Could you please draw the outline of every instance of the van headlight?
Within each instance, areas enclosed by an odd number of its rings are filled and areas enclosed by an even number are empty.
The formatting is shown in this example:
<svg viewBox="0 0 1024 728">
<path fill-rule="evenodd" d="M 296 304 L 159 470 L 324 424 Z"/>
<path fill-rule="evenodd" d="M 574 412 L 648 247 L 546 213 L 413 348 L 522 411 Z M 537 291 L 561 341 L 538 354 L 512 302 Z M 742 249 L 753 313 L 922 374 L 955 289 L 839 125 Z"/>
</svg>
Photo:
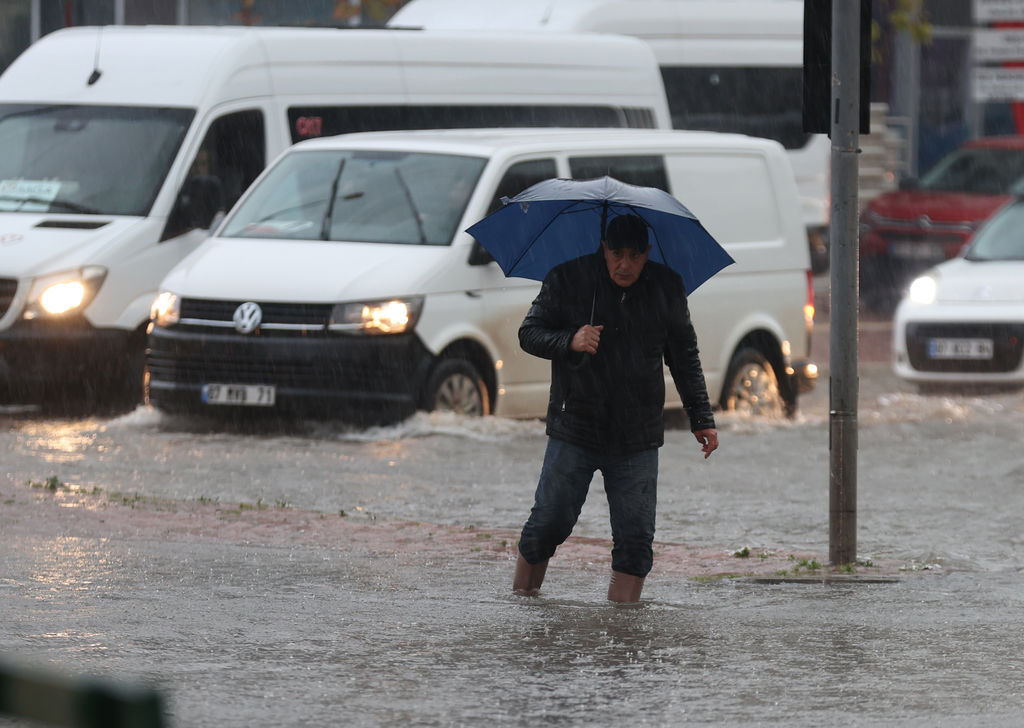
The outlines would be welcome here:
<svg viewBox="0 0 1024 728">
<path fill-rule="evenodd" d="M 911 283 L 908 293 L 908 297 L 911 302 L 921 305 L 930 305 L 935 302 L 937 294 L 937 280 L 935 276 L 931 274 L 927 274 L 917 278 Z"/>
<path fill-rule="evenodd" d="M 86 266 L 82 268 L 37 278 L 32 284 L 23 316 L 29 320 L 48 317 L 56 317 L 82 311 L 91 303 L 101 286 L 107 273 L 107 269 L 99 266 Z"/>
<path fill-rule="evenodd" d="M 409 332 L 414 329 L 423 304 L 423 297 L 411 297 L 402 299 L 393 299 L 381 301 L 341 303 L 334 306 L 328 328 L 332 331 L 359 334 L 392 334 Z"/>
<path fill-rule="evenodd" d="M 180 298 L 175 294 L 169 291 L 163 291 L 156 298 L 151 306 L 150 315 L 150 320 L 156 325 L 160 327 L 168 327 L 177 323 L 180 318 Z"/>
</svg>

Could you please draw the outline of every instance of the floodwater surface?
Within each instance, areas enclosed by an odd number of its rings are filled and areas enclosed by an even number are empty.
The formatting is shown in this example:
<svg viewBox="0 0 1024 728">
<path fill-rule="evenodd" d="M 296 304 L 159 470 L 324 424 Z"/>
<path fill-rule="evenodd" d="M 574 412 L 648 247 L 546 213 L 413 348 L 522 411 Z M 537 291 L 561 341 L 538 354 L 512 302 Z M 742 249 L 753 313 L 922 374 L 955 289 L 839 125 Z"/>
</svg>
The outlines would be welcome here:
<svg viewBox="0 0 1024 728">
<path fill-rule="evenodd" d="M 57 420 L 15 410 L 0 415 L 0 442 L 5 468 L 0 509 L 0 654 L 62 670 L 155 684 L 166 697 L 171 726 L 392 725 L 827 725 L 1014 726 L 1024 710 L 1024 632 L 1021 628 L 1024 489 L 1024 394 L 921 396 L 897 382 L 881 364 L 862 373 L 858 457 L 858 561 L 886 565 L 891 583 L 801 583 L 688 577 L 668 568 L 669 544 L 730 554 L 746 547 L 752 555 L 828 554 L 828 437 L 827 382 L 805 399 L 796 421 L 768 423 L 721 416 L 721 449 L 705 462 L 690 432 L 672 428 L 661 452 L 658 533 L 665 565 L 659 576 L 658 554 L 640 606 L 613 606 L 605 601 L 607 546 L 574 560 L 553 559 L 541 598 L 511 596 L 512 544 L 455 551 L 406 539 L 385 550 L 353 537 L 339 543 L 312 533 L 320 520 L 381 526 L 408 521 L 512 539 L 528 513 L 545 443 L 542 422 L 419 415 L 393 427 L 358 431 L 331 422 L 241 427 L 164 417 L 145 407 L 122 417 Z M 188 506 L 235 513 L 262 512 L 267 530 L 188 529 Z M 575 535 L 607 540 L 607 512 L 598 475 Z M 284 539 L 274 514 L 304 514 L 309 526 Z M 117 517 L 135 506 L 151 521 L 124 528 Z M 72 518 L 74 508 L 93 508 L 88 528 Z M 36 504 L 47 498 L 54 518 L 40 521 Z M 804 561 L 804 575 L 827 572 Z"/>
</svg>

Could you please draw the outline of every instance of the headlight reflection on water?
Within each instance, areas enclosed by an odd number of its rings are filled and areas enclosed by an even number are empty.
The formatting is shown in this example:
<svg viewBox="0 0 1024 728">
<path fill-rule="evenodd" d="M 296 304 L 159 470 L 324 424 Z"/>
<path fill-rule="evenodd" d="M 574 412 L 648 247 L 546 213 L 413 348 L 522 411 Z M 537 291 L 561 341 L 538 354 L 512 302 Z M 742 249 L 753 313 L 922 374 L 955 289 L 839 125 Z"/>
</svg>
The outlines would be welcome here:
<svg viewBox="0 0 1024 728">
<path fill-rule="evenodd" d="M 69 463 L 83 460 L 91 446 L 96 441 L 97 434 L 91 423 L 75 423 L 73 424 L 39 425 L 25 430 L 29 436 L 26 444 L 31 450 L 34 456 L 45 462 L 54 463 Z"/>
</svg>

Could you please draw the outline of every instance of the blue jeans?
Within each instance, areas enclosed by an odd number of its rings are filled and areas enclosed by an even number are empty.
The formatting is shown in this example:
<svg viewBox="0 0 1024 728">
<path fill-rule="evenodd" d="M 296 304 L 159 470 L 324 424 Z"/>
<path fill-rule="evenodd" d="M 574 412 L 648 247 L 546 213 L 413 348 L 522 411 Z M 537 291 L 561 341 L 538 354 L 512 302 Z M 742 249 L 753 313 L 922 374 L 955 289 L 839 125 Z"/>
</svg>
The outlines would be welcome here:
<svg viewBox="0 0 1024 728">
<path fill-rule="evenodd" d="M 609 454 L 586 449 L 558 440 L 549 438 L 532 511 L 521 533 L 519 551 L 528 563 L 535 564 L 549 559 L 572 532 L 584 504 L 594 474 L 599 468 L 604 476 L 606 494 L 608 501 L 613 542 L 612 557 L 612 570 L 643 578 L 652 569 L 657 491 L 658 453 L 657 448 L 624 455 Z"/>
</svg>

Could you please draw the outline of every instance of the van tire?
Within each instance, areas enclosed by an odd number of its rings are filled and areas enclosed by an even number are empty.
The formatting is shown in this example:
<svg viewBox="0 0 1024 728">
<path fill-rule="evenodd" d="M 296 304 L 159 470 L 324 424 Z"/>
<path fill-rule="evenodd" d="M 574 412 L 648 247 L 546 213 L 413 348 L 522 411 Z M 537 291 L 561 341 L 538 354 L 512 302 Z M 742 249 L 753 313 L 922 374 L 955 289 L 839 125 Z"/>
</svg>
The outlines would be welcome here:
<svg viewBox="0 0 1024 728">
<path fill-rule="evenodd" d="M 751 348 L 744 348 L 737 351 L 732 358 L 726 376 L 721 401 L 722 410 L 758 417 L 783 418 L 788 408 L 779 387 L 779 380 L 774 368 L 766 357 L 758 350 Z"/>
<path fill-rule="evenodd" d="M 490 397 L 483 378 L 472 364 L 464 359 L 447 358 L 439 361 L 428 378 L 422 402 L 423 409 L 430 411 L 443 411 L 472 416 L 486 416 L 490 414 Z"/>
</svg>

